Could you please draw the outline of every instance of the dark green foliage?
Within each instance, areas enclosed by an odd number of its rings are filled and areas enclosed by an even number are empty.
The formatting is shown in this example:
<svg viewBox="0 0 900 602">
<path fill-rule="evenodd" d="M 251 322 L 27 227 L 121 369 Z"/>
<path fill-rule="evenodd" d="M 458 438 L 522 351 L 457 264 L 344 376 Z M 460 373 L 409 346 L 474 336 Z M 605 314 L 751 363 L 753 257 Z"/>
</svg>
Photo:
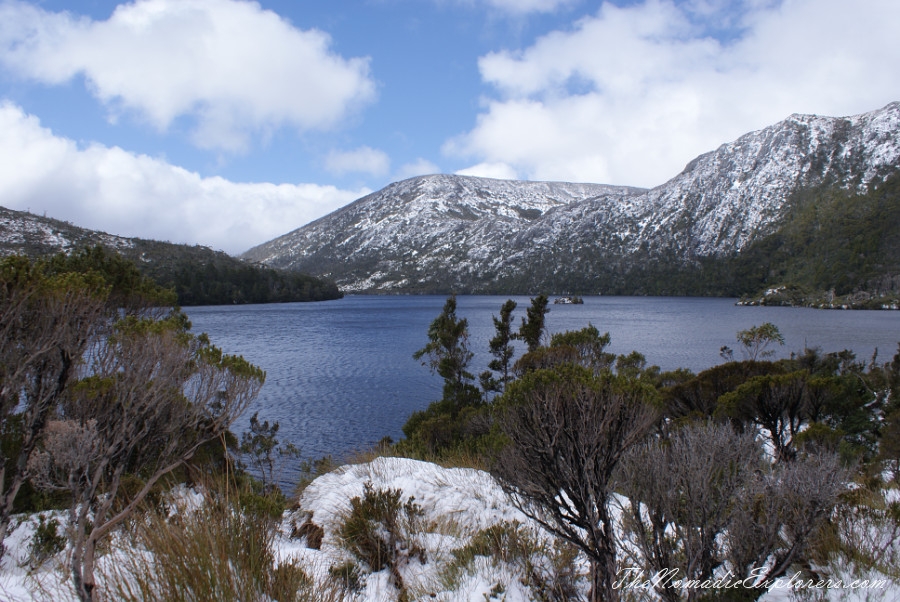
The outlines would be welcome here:
<svg viewBox="0 0 900 602">
<path fill-rule="evenodd" d="M 774 343 L 784 346 L 784 339 L 779 330 L 774 324 L 767 322 L 761 325 L 752 327 L 746 330 L 739 331 L 737 334 L 737 341 L 741 344 L 748 359 L 754 361 L 764 358 L 773 356 L 775 351 L 768 347 Z"/>
<path fill-rule="evenodd" d="M 526 312 L 526 317 L 523 317 L 517 336 L 518 339 L 523 341 L 527 346 L 529 352 L 535 351 L 541 344 L 546 331 L 545 322 L 545 316 L 550 311 L 548 307 L 548 297 L 544 294 L 531 299 L 531 305 Z"/>
<path fill-rule="evenodd" d="M 881 442 L 878 459 L 887 467 L 891 474 L 894 482 L 900 484 L 900 411 L 895 411 L 884 418 L 884 422 L 881 432 Z"/>
<path fill-rule="evenodd" d="M 627 355 L 619 355 L 616 360 L 616 372 L 620 375 L 630 379 L 637 379 L 642 376 L 646 368 L 646 357 L 637 351 L 633 351 Z"/>
<path fill-rule="evenodd" d="M 793 441 L 808 418 L 806 407 L 806 373 L 800 371 L 784 374 L 756 376 L 739 385 L 735 390 L 722 396 L 719 401 L 718 411 L 740 421 L 755 423 L 767 432 L 778 460 L 792 460 L 796 453 Z"/>
<path fill-rule="evenodd" d="M 424 512 L 412 497 L 402 502 L 402 491 L 398 489 L 385 490 L 372 488 L 371 483 L 365 483 L 363 496 L 351 498 L 351 509 L 339 527 L 339 537 L 344 547 L 374 573 L 388 568 L 393 585 L 404 595 L 405 589 L 399 568 L 414 559 L 424 564 L 426 560 L 424 548 L 414 539 Z"/>
<path fill-rule="evenodd" d="M 149 277 L 141 273 L 133 262 L 118 254 L 98 245 L 93 247 L 80 249 L 68 255 L 58 254 L 48 258 L 44 263 L 48 276 L 69 273 L 98 274 L 110 288 L 108 303 L 115 308 L 125 308 L 153 306 L 171 306 L 176 304 L 177 300 L 173 291 L 159 284 Z"/>
<path fill-rule="evenodd" d="M 34 568 L 44 563 L 48 559 L 62 551 L 65 547 L 67 541 L 64 535 L 60 535 L 59 531 L 60 525 L 59 521 L 54 517 L 47 518 L 42 514 L 38 515 L 39 522 L 36 526 L 29 547 L 28 562 Z"/>
<path fill-rule="evenodd" d="M 512 313 L 518 305 L 513 300 L 508 300 L 500 307 L 500 318 L 492 316 L 493 323 L 495 328 L 495 336 L 489 341 L 489 350 L 494 359 L 489 362 L 488 366 L 491 371 L 498 373 L 498 378 L 494 378 L 490 371 L 483 372 L 480 378 L 482 388 L 487 392 L 493 392 L 502 393 L 511 378 L 511 365 L 515 350 L 511 343 L 515 337 L 512 331 Z"/>
<path fill-rule="evenodd" d="M 473 355 L 468 346 L 468 324 L 466 319 L 456 317 L 456 296 L 449 296 L 442 312 L 429 327 L 429 343 L 414 355 L 415 359 L 428 358 L 423 363 L 444 378 L 442 399 L 431 404 L 425 410 L 414 412 L 403 426 L 405 439 L 398 444 L 398 450 L 411 456 L 431 459 L 453 453 L 493 456 L 502 444 L 503 439 L 492 418 L 490 405 L 486 403 L 481 391 L 473 384 L 474 378 L 466 369 Z M 491 367 L 500 373 L 500 379 L 494 380 L 490 374 L 482 375 L 482 383 L 487 384 L 486 391 L 505 389 L 504 380 L 511 380 L 509 363 L 514 349 L 510 345 L 511 315 L 516 303 L 508 300 L 501 309 L 501 318 L 495 321 L 497 334 L 491 343 L 491 349 L 497 353 Z"/>
<path fill-rule="evenodd" d="M 894 361 L 880 366 L 874 359 L 868 366 L 856 361 L 853 353 L 846 350 L 833 353 L 823 354 L 814 349 L 807 349 L 802 353 L 778 362 L 787 371 L 801 371 L 806 374 L 804 408 L 811 430 L 809 434 L 802 433 L 797 441 L 798 445 L 811 443 L 833 449 L 837 436 L 836 449 L 847 462 L 870 461 L 877 452 L 878 440 L 882 438 L 879 414 L 887 415 L 891 411 L 885 403 L 890 394 Z"/>
<path fill-rule="evenodd" d="M 842 190 L 826 186 L 797 193 L 788 205 L 784 223 L 776 232 L 749 245 L 733 263 L 736 272 L 744 274 L 741 285 L 747 293 L 778 285 L 798 286 L 796 297 L 807 298 L 809 291 L 833 291 L 834 295 L 847 295 L 861 290 L 875 296 L 898 296 L 900 288 L 900 174 L 890 177 L 864 194 L 855 195 Z"/>
<path fill-rule="evenodd" d="M 589 323 L 587 327 L 577 331 L 571 331 L 555 334 L 551 337 L 550 348 L 568 347 L 575 352 L 576 361 L 575 362 L 598 371 L 609 368 L 615 359 L 615 355 L 605 351 L 606 347 L 610 344 L 611 338 L 608 332 L 601 335 L 596 327 Z"/>
<path fill-rule="evenodd" d="M 667 415 L 674 419 L 705 419 L 713 416 L 716 410 L 719 398 L 723 395 L 732 391 L 750 378 L 761 375 L 783 372 L 783 367 L 770 362 L 743 361 L 745 362 L 730 362 L 710 368 L 693 377 L 663 390 L 663 400 Z"/>
<path fill-rule="evenodd" d="M 468 346 L 468 321 L 464 318 L 456 318 L 456 296 L 449 296 L 441 313 L 430 325 L 428 333 L 429 343 L 412 356 L 418 360 L 427 357 L 427 361 L 423 362 L 444 379 L 443 394 L 442 399 L 434 409 L 437 414 L 444 414 L 453 422 L 462 409 L 479 406 L 484 401 L 480 391 L 474 384 L 474 377 L 468 370 L 468 364 L 473 355 Z"/>
<path fill-rule="evenodd" d="M 464 318 L 456 318 L 456 297 L 452 294 L 446 301 L 441 314 L 429 326 L 428 335 L 429 343 L 424 347 L 413 354 L 413 358 L 417 360 L 427 357 L 427 361 L 423 363 L 445 380 L 445 398 L 454 398 L 461 393 L 465 385 L 474 381 L 474 376 L 466 370 L 473 354 L 468 347 L 468 321 Z"/>
<path fill-rule="evenodd" d="M 313 301 L 337 299 L 343 296 L 335 284 L 304 274 L 273 269 L 259 265 L 248 264 L 221 253 L 215 254 L 208 250 L 198 258 L 190 256 L 144 268 L 146 272 L 162 285 L 173 288 L 177 292 L 179 304 L 186 306 L 202 305 Z"/>
</svg>

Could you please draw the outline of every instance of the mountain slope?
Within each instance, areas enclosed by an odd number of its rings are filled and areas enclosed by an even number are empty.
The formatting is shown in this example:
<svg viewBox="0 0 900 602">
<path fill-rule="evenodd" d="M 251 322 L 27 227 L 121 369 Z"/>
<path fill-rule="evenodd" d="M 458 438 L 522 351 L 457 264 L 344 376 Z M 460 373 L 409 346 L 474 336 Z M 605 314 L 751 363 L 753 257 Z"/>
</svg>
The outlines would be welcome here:
<svg viewBox="0 0 900 602">
<path fill-rule="evenodd" d="M 808 189 L 791 199 L 785 216 L 773 233 L 750 243 L 739 256 L 729 261 L 735 271 L 746 275 L 747 291 L 755 294 L 745 300 L 751 304 L 873 308 L 896 307 L 900 298 L 900 171 L 862 195 L 834 189 Z"/>
<path fill-rule="evenodd" d="M 345 290 L 396 290 L 429 292 L 463 285 L 469 281 L 489 280 L 495 277 L 508 252 L 507 241 L 536 221 L 562 207 L 593 198 L 621 199 L 639 193 L 641 189 L 603 185 L 504 181 L 461 176 L 437 175 L 409 179 L 390 185 L 298 230 L 248 251 L 242 257 L 276 267 L 310 271 L 341 281 Z"/>
<path fill-rule="evenodd" d="M 681 174 L 653 190 L 581 184 L 500 181 L 456 176 L 427 176 L 393 184 L 321 219 L 247 252 L 243 257 L 273 265 L 330 277 L 348 291 L 394 291 L 527 293 L 536 291 L 695 294 L 715 292 L 669 281 L 674 272 L 696 270 L 707 258 L 727 258 L 740 253 L 749 243 L 774 231 L 784 214 L 788 199 L 800 190 L 829 185 L 858 193 L 900 168 L 900 103 L 893 103 L 880 110 L 844 119 L 796 114 L 773 126 L 748 134 L 692 161 Z"/>
<path fill-rule="evenodd" d="M 334 284 L 301 273 L 289 273 L 247 263 L 205 247 L 184 245 L 134 238 L 126 238 L 81 228 L 62 221 L 0 207 L 0 256 L 18 254 L 36 257 L 70 252 L 87 247 L 101 246 L 114 251 L 135 262 L 141 272 L 166 288 L 174 288 L 181 306 L 198 305 L 326 300 L 338 298 L 342 295 Z"/>
</svg>

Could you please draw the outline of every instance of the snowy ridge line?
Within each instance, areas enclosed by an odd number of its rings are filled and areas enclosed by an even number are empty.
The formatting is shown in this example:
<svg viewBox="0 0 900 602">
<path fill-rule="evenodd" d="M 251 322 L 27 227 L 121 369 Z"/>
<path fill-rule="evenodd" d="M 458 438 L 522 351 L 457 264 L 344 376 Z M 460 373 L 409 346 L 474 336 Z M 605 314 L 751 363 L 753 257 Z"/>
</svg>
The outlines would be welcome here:
<svg viewBox="0 0 900 602">
<path fill-rule="evenodd" d="M 796 114 L 777 124 L 747 134 L 691 161 L 679 175 L 650 190 L 620 186 L 550 182 L 521 182 L 448 175 L 422 176 L 392 184 L 316 221 L 248 251 L 245 258 L 334 279 L 344 290 L 376 292 L 403 291 L 431 285 L 437 275 L 464 288 L 476 288 L 499 279 L 525 276 L 538 270 L 579 271 L 586 257 L 622 260 L 639 252 L 673 256 L 686 263 L 703 256 L 725 256 L 739 252 L 755 239 L 776 229 L 790 194 L 801 188 L 830 183 L 856 192 L 900 169 L 900 101 L 858 116 L 838 118 Z"/>
</svg>

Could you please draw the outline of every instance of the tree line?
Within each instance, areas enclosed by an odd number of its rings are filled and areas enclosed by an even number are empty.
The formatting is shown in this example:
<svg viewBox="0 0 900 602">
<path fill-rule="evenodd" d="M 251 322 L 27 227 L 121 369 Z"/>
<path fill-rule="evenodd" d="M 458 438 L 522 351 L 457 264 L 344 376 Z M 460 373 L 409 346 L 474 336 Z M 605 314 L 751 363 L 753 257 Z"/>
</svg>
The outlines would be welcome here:
<svg viewBox="0 0 900 602">
<path fill-rule="evenodd" d="M 493 473 L 518 508 L 552 534 L 576 546 L 590 560 L 590 600 L 619 600 L 624 577 L 618 572 L 624 559 L 641 575 L 671 574 L 651 586 L 666 601 L 712 599 L 698 585 L 726 575 L 730 581 L 729 600 L 756 600 L 767 586 L 796 566 L 809 572 L 827 532 L 839 539 L 849 527 L 835 517 L 852 515 L 854 494 L 875 487 L 884 473 L 900 478 L 900 351 L 890 362 L 858 362 L 851 352 L 824 353 L 810 348 L 777 361 L 772 357 L 784 339 L 770 322 L 738 333 L 739 361 L 730 347 L 720 349 L 724 363 L 696 374 L 684 369 L 663 373 L 637 352 L 619 356 L 606 351 L 611 338 L 593 326 L 549 336 L 546 326 L 547 296 L 535 296 L 516 330 L 513 318 L 517 303 L 508 300 L 495 317 L 489 369 L 477 378 L 467 368 L 473 354 L 469 347 L 467 319 L 458 317 L 455 297 L 451 295 L 428 331 L 428 343 L 413 356 L 444 379 L 442 398 L 409 418 L 403 429 L 405 438 L 393 446 L 397 453 L 425 458 L 476 457 Z M 514 341 L 524 342 L 525 352 L 516 359 Z M 856 550 L 857 557 L 874 556 L 874 550 Z"/>
</svg>

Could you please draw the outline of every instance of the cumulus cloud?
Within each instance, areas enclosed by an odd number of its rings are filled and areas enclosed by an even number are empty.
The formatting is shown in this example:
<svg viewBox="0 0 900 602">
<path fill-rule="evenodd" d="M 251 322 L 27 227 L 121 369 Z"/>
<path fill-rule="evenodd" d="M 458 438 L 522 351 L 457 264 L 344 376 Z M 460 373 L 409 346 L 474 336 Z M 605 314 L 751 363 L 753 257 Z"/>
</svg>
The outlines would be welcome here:
<svg viewBox="0 0 900 602">
<path fill-rule="evenodd" d="M 349 151 L 333 151 L 325 157 L 325 168 L 330 172 L 337 175 L 341 175 L 349 173 L 364 173 L 379 176 L 386 174 L 390 166 L 390 159 L 384 151 L 365 146 Z"/>
<path fill-rule="evenodd" d="M 7 102 L 0 104 L 0 198 L 5 207 L 40 213 L 113 234 L 206 245 L 232 253 L 239 253 L 326 214 L 370 192 L 367 188 L 353 191 L 311 184 L 234 183 L 219 177 L 204 177 L 155 158 L 97 144 L 81 147 L 71 140 L 56 136 L 19 107 Z"/>
<path fill-rule="evenodd" d="M 745 0 L 741 2 L 644 0 L 620 7 L 606 1 L 595 14 L 575 22 L 570 29 L 551 32 L 523 50 L 494 52 L 479 60 L 480 76 L 496 93 L 487 99 L 473 129 L 445 143 L 444 151 L 452 156 L 467 157 L 481 164 L 504 164 L 528 178 L 586 181 L 645 186 L 659 185 L 679 172 L 690 159 L 748 131 L 774 123 L 796 112 L 845 115 L 877 109 L 900 96 L 900 39 L 893 24 L 900 22 L 900 5 L 892 0 L 860 0 L 851 4 L 838 0 Z"/>
<path fill-rule="evenodd" d="M 375 85 L 369 74 L 369 58 L 344 58 L 332 52 L 330 36 L 318 30 L 301 30 L 256 3 L 237 0 L 141 0 L 118 6 L 108 20 L 100 21 L 45 11 L 26 3 L 11 0 L 0 5 L 0 60 L 6 68 L 24 77 L 56 86 L 83 75 L 92 94 L 106 104 L 113 119 L 124 113 L 133 113 L 163 131 L 179 117 L 193 120 L 192 141 L 202 148 L 244 151 L 255 136 L 265 136 L 284 126 L 300 131 L 333 128 L 375 97 Z"/>
</svg>

